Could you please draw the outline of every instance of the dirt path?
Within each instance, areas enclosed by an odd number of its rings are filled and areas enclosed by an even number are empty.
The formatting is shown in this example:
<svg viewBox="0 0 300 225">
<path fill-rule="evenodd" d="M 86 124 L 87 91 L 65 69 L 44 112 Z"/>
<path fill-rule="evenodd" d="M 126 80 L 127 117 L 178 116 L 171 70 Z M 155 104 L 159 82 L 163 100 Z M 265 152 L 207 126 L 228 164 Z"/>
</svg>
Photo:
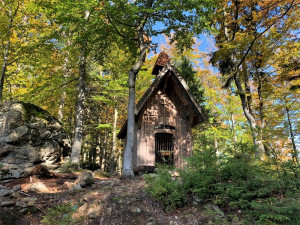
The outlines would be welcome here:
<svg viewBox="0 0 300 225">
<path fill-rule="evenodd" d="M 171 212 L 167 212 L 163 206 L 152 200 L 144 191 L 145 183 L 142 177 L 137 177 L 133 179 L 120 179 L 119 177 L 95 179 L 95 183 L 91 186 L 80 190 L 69 190 L 63 186 L 64 182 L 68 181 L 72 182 L 77 176 L 73 174 L 59 174 L 56 178 L 46 179 L 34 179 L 31 182 L 43 182 L 50 190 L 46 193 L 28 193 L 27 190 L 30 183 L 29 178 L 16 180 L 14 182 L 5 184 L 7 186 L 12 187 L 17 184 L 21 185 L 21 193 L 30 198 L 38 198 L 33 207 L 29 210 L 20 212 L 17 208 L 0 208 L 2 224 L 19 224 L 17 225 L 41 224 L 42 217 L 49 214 L 49 208 L 56 206 L 61 206 L 67 204 L 75 210 L 71 215 L 77 224 L 106 225 L 124 224 L 127 225 L 144 225 L 187 224 L 207 224 L 209 220 L 209 216 L 205 215 L 200 207 L 190 207 L 184 208 Z"/>
</svg>

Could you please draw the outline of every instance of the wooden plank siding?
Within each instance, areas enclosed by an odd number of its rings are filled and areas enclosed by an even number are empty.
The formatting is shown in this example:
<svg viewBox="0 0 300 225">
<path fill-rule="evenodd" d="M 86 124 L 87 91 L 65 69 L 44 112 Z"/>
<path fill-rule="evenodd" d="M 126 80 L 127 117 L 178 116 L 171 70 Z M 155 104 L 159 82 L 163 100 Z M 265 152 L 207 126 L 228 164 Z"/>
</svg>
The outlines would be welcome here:
<svg viewBox="0 0 300 225">
<path fill-rule="evenodd" d="M 137 157 L 135 158 L 134 167 L 145 165 L 146 166 L 155 166 L 155 134 L 160 133 L 168 133 L 173 135 L 174 166 L 181 168 L 184 162 L 184 158 L 190 155 L 192 146 L 191 144 L 190 123 L 187 119 L 190 113 L 187 109 L 186 102 L 182 102 L 182 98 L 178 97 L 179 92 L 172 88 L 171 84 L 167 85 L 163 82 L 162 82 L 158 89 L 147 101 L 142 109 L 137 121 L 138 132 L 137 133 Z M 158 129 L 154 127 L 161 124 L 164 125 L 169 125 L 175 127 L 175 130 L 169 129 Z"/>
<path fill-rule="evenodd" d="M 184 158 L 190 156 L 192 152 L 192 141 L 191 128 L 196 125 L 202 122 L 206 119 L 202 109 L 191 94 L 187 85 L 173 65 L 168 62 L 160 71 L 151 85 L 137 104 L 135 109 L 136 119 L 136 128 L 135 146 L 133 150 L 133 168 L 145 166 L 155 166 L 156 161 L 155 146 L 164 146 L 164 144 L 155 143 L 155 136 L 160 137 L 161 141 L 165 141 L 172 136 L 172 150 L 174 166 L 180 168 L 184 167 Z M 126 142 L 126 132 L 127 122 L 125 122 L 118 136 Z M 164 135 L 165 133 L 171 135 Z"/>
</svg>

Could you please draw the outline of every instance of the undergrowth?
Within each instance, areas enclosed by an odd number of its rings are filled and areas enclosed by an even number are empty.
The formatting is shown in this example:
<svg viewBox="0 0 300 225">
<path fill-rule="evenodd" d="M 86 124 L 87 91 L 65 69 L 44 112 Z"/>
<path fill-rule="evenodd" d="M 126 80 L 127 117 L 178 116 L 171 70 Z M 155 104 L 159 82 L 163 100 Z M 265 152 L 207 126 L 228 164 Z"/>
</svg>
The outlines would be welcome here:
<svg viewBox="0 0 300 225">
<path fill-rule="evenodd" d="M 269 161 L 264 161 L 257 160 L 254 156 L 254 151 L 246 145 L 236 146 L 234 153 L 230 155 L 217 155 L 214 150 L 210 151 L 197 150 L 193 156 L 187 160 L 187 164 L 185 168 L 179 171 L 180 176 L 176 178 L 172 177 L 169 172 L 170 168 L 161 167 L 157 169 L 155 175 L 144 175 L 147 184 L 146 191 L 156 200 L 165 205 L 169 209 L 174 209 L 191 203 L 190 202 L 188 196 L 193 198 L 199 204 L 203 204 L 212 203 L 220 207 L 229 217 L 240 212 L 240 216 L 250 224 L 300 224 L 300 190 L 300 183 L 297 177 L 298 171 L 290 167 L 291 162 L 283 162 L 280 166 Z"/>
<path fill-rule="evenodd" d="M 71 203 L 64 203 L 66 204 L 59 205 L 48 209 L 46 214 L 44 215 L 42 221 L 40 222 L 44 225 L 69 225 L 82 224 L 83 220 L 83 218 L 73 219 L 72 216 L 76 211 L 76 209 L 79 207 L 76 205 L 71 205 Z"/>
<path fill-rule="evenodd" d="M 156 169 L 157 174 L 148 174 L 144 175 L 145 180 L 148 185 L 146 188 L 146 190 L 154 199 L 163 203 L 167 208 L 168 209 L 174 209 L 183 206 L 186 199 L 185 192 L 182 185 L 179 181 L 178 179 L 173 178 L 169 172 L 172 168 L 168 167 L 160 167 Z"/>
</svg>

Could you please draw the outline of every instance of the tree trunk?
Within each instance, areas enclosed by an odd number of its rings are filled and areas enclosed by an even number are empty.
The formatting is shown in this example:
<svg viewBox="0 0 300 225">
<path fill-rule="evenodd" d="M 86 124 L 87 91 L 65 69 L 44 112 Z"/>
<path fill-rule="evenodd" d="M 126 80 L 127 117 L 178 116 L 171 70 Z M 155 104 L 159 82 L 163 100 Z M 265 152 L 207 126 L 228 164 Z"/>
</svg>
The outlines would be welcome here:
<svg viewBox="0 0 300 225">
<path fill-rule="evenodd" d="M 259 137 L 262 142 L 264 146 L 264 150 L 266 155 L 268 156 L 269 154 L 268 149 L 265 144 L 265 138 L 266 140 L 264 133 L 264 129 L 266 125 L 265 117 L 264 112 L 264 101 L 263 97 L 264 97 L 262 92 L 263 84 L 263 79 L 259 74 L 258 81 L 258 89 L 259 107 L 259 117 L 260 121 L 259 128 Z M 258 75 L 258 70 L 257 73 Z"/>
<path fill-rule="evenodd" d="M 237 139 L 235 127 L 235 122 L 234 115 L 235 114 L 231 113 L 231 117 L 232 127 L 232 131 L 233 139 L 236 144 L 237 140 Z"/>
<path fill-rule="evenodd" d="M 60 103 L 58 113 L 58 117 L 59 121 L 62 121 L 64 116 L 64 109 L 66 96 L 66 92 L 67 91 L 63 90 L 62 95 L 60 101 Z M 63 75 L 65 79 L 69 77 L 70 76 L 70 72 L 68 67 L 69 61 L 69 55 L 68 52 L 66 58 L 65 56 L 65 61 L 63 69 L 64 71 L 64 75 Z M 69 39 L 67 42 L 67 46 L 69 46 L 71 45 L 71 41 Z"/>
<path fill-rule="evenodd" d="M 134 149 L 135 133 L 135 129 L 134 131 L 135 125 L 135 117 L 134 113 L 135 107 L 135 81 L 136 79 L 134 71 L 131 69 L 129 73 L 129 77 L 128 81 L 129 87 L 129 96 L 128 109 L 127 134 L 126 147 L 125 149 L 123 161 L 123 176 L 127 177 L 127 176 L 131 177 L 134 176 L 132 164 L 132 153 Z"/>
<path fill-rule="evenodd" d="M 66 93 L 63 89 L 62 95 L 60 101 L 60 103 L 58 113 L 58 120 L 62 122 L 64 115 L 64 108 L 66 96 Z"/>
<path fill-rule="evenodd" d="M 103 137 L 102 132 L 99 132 L 99 165 L 101 170 L 103 170 L 103 165 L 102 165 L 104 154 L 103 139 Z"/>
<path fill-rule="evenodd" d="M 111 157 L 110 168 L 110 172 L 114 172 L 116 167 L 115 157 L 116 155 L 117 139 L 117 124 L 118 114 L 118 110 L 115 106 L 114 111 L 114 116 L 113 127 L 113 131 L 112 148 Z"/>
<path fill-rule="evenodd" d="M 247 101 L 244 90 L 243 89 L 240 81 L 237 74 L 234 75 L 234 80 L 240 97 L 244 114 L 248 121 L 249 122 L 252 133 L 252 136 L 254 144 L 257 148 L 256 155 L 257 157 L 261 156 L 261 154 L 265 152 L 264 146 L 262 140 L 259 139 L 259 135 L 255 118 L 251 113 L 251 109 L 247 108 L 249 107 L 249 104 L 247 104 Z"/>
<path fill-rule="evenodd" d="M 292 157 L 294 161 L 298 164 L 299 163 L 298 158 L 298 154 L 295 142 L 294 132 L 293 131 L 291 122 L 290 117 L 289 109 L 286 105 L 285 110 L 286 108 L 287 117 L 288 121 L 289 129 L 290 134 L 293 148 L 293 152 Z"/>
<path fill-rule="evenodd" d="M 109 143 L 108 145 L 109 140 L 108 135 L 108 129 L 105 129 L 104 132 L 105 132 L 104 135 L 104 142 L 103 147 L 104 145 L 103 152 L 103 160 L 102 158 L 103 171 L 107 171 L 107 157 L 109 150 L 108 152 Z M 109 118 L 109 107 L 108 109 L 107 107 L 106 112 L 105 124 L 108 124 Z"/>
<path fill-rule="evenodd" d="M 127 133 L 127 138 L 126 145 L 123 158 L 123 176 L 126 177 L 132 177 L 134 176 L 132 164 L 132 153 L 134 149 L 135 135 L 135 117 L 134 113 L 135 109 L 135 86 L 136 76 L 141 68 L 145 60 L 146 56 L 146 46 L 144 42 L 143 31 L 143 27 L 141 27 L 138 31 L 138 36 L 140 49 L 139 58 L 131 69 L 130 68 L 128 81 L 129 89 L 129 95 L 128 110 Z"/>
<path fill-rule="evenodd" d="M 76 109 L 75 122 L 74 141 L 72 147 L 71 159 L 71 163 L 78 164 L 79 166 L 80 160 L 80 156 L 82 147 L 83 139 L 83 124 L 84 104 L 86 88 L 85 80 L 86 74 L 86 46 L 84 45 L 80 56 L 79 75 L 78 95 Z"/>
<path fill-rule="evenodd" d="M 3 95 L 4 83 L 5 76 L 7 65 L 7 56 L 4 56 L 4 59 L 1 71 L 0 87 L 0 101 L 4 100 L 3 99 Z"/>
<path fill-rule="evenodd" d="M 95 139 L 96 137 L 95 144 L 96 148 L 95 153 L 95 161 L 97 164 L 98 162 L 101 169 L 101 166 L 100 158 L 101 150 L 101 141 L 100 130 L 98 129 L 96 129 L 96 134 Z M 97 120 L 97 124 L 101 123 L 101 110 L 99 106 Z M 98 153 L 100 154 L 97 154 Z"/>
<path fill-rule="evenodd" d="M 3 94 L 4 84 L 6 69 L 7 71 L 8 60 L 10 45 L 10 40 L 12 32 L 11 31 L 14 18 L 17 13 L 18 9 L 18 7 L 16 10 L 13 16 L 12 11 L 12 10 L 10 7 L 9 10 L 10 22 L 8 26 L 8 30 L 7 41 L 4 48 L 3 58 L 3 62 L 1 70 L 0 85 L 0 101 L 4 100 L 3 99 Z"/>
<path fill-rule="evenodd" d="M 85 79 L 86 77 L 86 70 L 87 40 L 84 40 L 82 44 L 82 49 L 79 60 L 79 76 L 78 91 L 78 95 L 76 107 L 75 124 L 74 137 L 74 141 L 72 147 L 71 159 L 71 163 L 78 164 L 78 168 L 80 165 L 80 158 L 83 141 L 83 120 L 84 108 L 84 104 L 86 89 Z M 90 12 L 86 9 L 84 18 L 87 22 L 88 21 L 90 16 Z M 86 28 L 84 28 L 84 31 L 86 31 Z"/>
</svg>

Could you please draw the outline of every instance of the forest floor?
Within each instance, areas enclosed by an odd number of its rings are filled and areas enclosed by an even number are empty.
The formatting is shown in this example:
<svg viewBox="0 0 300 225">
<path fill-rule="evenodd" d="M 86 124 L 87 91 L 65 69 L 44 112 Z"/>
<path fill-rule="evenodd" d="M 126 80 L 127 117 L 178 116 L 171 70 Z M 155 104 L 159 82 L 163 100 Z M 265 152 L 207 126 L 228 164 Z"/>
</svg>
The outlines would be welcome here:
<svg viewBox="0 0 300 225">
<path fill-rule="evenodd" d="M 215 224 L 212 215 L 208 215 L 203 206 L 186 207 L 173 211 L 168 211 L 165 207 L 151 199 L 149 195 L 145 192 L 145 182 L 142 176 L 138 176 L 132 179 L 123 179 L 119 177 L 101 178 L 94 178 L 94 184 L 88 187 L 77 190 L 70 190 L 63 184 L 66 182 L 74 182 L 78 174 L 68 173 L 57 173 L 55 178 L 44 179 L 30 178 L 17 179 L 4 185 L 10 187 L 19 184 L 21 185 L 21 194 L 31 198 L 38 198 L 34 205 L 31 209 L 21 213 L 14 207 L 1 209 L 0 225 L 16 224 L 20 225 L 35 224 L 41 224 L 44 218 L 46 224 L 55 224 L 56 219 L 58 224 L 80 224 L 115 225 L 119 224 L 138 225 L 163 225 L 168 224 L 179 225 L 183 224 L 187 225 L 192 224 Z M 32 193 L 28 192 L 28 187 L 35 182 L 41 182 L 46 185 L 49 191 L 42 193 Z M 60 208 L 56 208 L 52 213 L 48 210 L 56 206 L 63 206 Z"/>
</svg>

